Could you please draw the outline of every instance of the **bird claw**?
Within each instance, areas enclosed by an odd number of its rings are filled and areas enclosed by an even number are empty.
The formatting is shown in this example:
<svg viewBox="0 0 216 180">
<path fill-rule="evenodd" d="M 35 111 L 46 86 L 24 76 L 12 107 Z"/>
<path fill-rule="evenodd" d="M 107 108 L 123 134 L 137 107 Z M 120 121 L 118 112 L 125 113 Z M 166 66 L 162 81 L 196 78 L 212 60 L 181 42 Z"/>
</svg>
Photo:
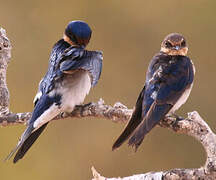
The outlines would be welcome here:
<svg viewBox="0 0 216 180">
<path fill-rule="evenodd" d="M 174 121 L 180 121 L 184 119 L 183 117 L 179 116 L 178 115 L 173 113 L 172 116 L 173 117 L 177 120 Z"/>
<path fill-rule="evenodd" d="M 88 102 L 90 103 L 79 105 L 74 106 L 77 108 L 81 108 L 82 110 L 87 107 L 93 104 L 92 102 Z"/>
<path fill-rule="evenodd" d="M 183 120 L 184 118 L 181 117 L 176 114 L 172 113 L 174 114 L 169 115 L 168 114 L 165 118 L 166 123 L 170 125 L 174 125 L 175 124 L 179 121 Z"/>
<path fill-rule="evenodd" d="M 89 106 L 93 104 L 94 103 L 90 102 L 88 103 L 83 105 L 83 107 L 85 107 Z"/>
<path fill-rule="evenodd" d="M 76 105 L 76 108 L 79 109 L 80 109 L 80 114 L 82 117 L 84 113 L 83 113 L 85 110 L 85 108 L 90 106 L 94 103 L 90 102 L 89 103 L 80 105 Z"/>
</svg>

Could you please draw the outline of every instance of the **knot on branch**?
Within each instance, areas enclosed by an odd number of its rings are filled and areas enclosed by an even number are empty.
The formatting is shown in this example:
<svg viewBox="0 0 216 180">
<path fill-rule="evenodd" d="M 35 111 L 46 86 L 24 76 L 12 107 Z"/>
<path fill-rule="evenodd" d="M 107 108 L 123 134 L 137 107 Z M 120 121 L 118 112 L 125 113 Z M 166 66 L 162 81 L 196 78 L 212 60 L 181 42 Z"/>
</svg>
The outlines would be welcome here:
<svg viewBox="0 0 216 180">
<path fill-rule="evenodd" d="M 0 105 L 0 115 L 4 115 L 9 113 L 9 93 L 6 82 L 6 73 L 7 67 L 11 57 L 11 45 L 9 40 L 6 35 L 6 31 L 2 28 L 0 26 L 0 100 L 1 98 Z"/>
<path fill-rule="evenodd" d="M 7 65 L 7 63 L 9 63 L 11 56 L 11 44 L 9 40 L 6 35 L 6 31 L 4 29 L 0 27 L 0 61 L 5 61 Z M 2 68 L 1 66 L 4 64 L 0 64 L 0 68 Z"/>
</svg>

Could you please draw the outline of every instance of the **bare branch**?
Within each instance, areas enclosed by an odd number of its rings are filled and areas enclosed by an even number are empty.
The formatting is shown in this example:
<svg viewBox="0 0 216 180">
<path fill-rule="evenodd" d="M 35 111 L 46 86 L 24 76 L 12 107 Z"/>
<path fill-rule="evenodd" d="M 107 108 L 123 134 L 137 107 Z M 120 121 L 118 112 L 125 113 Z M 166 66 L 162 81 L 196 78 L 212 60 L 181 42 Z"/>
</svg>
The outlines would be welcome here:
<svg viewBox="0 0 216 180">
<path fill-rule="evenodd" d="M 145 174 L 135 175 L 129 177 L 119 178 L 106 178 L 102 176 L 93 168 L 92 169 L 94 180 L 122 180 L 120 179 L 127 180 L 145 180 L 149 179 L 154 180 L 176 180 L 182 179 L 186 180 L 197 179 L 216 179 L 216 136 L 209 127 L 206 123 L 200 116 L 197 112 L 189 113 L 187 118 L 173 117 L 168 117 L 160 122 L 160 126 L 167 128 L 176 132 L 177 133 L 183 133 L 194 137 L 202 144 L 205 149 L 207 155 L 207 159 L 205 165 L 199 168 L 195 169 L 175 169 L 166 171 L 156 172 L 150 172 Z M 29 120 L 31 116 L 31 112 L 23 113 L 13 113 L 9 111 L 9 93 L 6 82 L 6 73 L 8 64 L 10 60 L 11 54 L 11 45 L 9 40 L 6 36 L 5 30 L 0 27 L 0 101 L 0 125 L 4 126 L 18 124 L 24 124 Z M 110 120 L 114 122 L 126 123 L 130 118 L 133 110 L 128 108 L 122 104 L 118 102 L 114 106 L 106 105 L 101 98 L 97 103 L 91 103 L 76 107 L 72 113 L 63 113 L 57 116 L 54 120 L 58 120 L 70 117 L 82 118 L 85 117 L 94 117 L 105 118 Z"/>
<path fill-rule="evenodd" d="M 3 114 L 5 114 L 9 112 L 8 105 L 9 107 L 9 93 L 6 82 L 6 75 L 7 67 L 11 57 L 11 45 L 9 40 L 6 36 L 6 31 L 2 28 L 0 26 L 0 101 L 0 115 Z"/>
<path fill-rule="evenodd" d="M 161 121 L 161 126 L 172 130 L 178 133 L 183 133 L 194 137 L 202 144 L 205 149 L 207 154 L 207 158 L 206 162 L 204 166 L 196 169 L 175 169 L 166 171 L 156 172 L 151 172 L 144 174 L 135 175 L 127 177 L 119 178 L 106 178 L 102 176 L 92 167 L 92 172 L 95 180 L 150 180 L 148 179 L 155 180 L 177 180 L 181 179 L 183 180 L 200 179 L 211 180 L 216 179 L 216 135 L 212 131 L 204 120 L 200 116 L 195 110 L 194 112 L 188 113 L 188 117 L 184 119 L 179 118 L 167 117 L 165 120 Z"/>
<path fill-rule="evenodd" d="M 91 180 L 215 180 L 216 176 L 215 174 L 206 174 L 203 168 L 195 169 L 175 169 L 167 171 L 155 172 L 150 172 L 143 174 L 139 174 L 121 178 L 122 177 L 112 178 L 108 178 L 101 176 L 92 166 L 93 179 Z"/>
<path fill-rule="evenodd" d="M 72 113 L 63 113 L 59 115 L 55 118 L 52 120 L 58 120 L 70 117 L 71 118 L 95 117 L 106 118 L 111 120 L 114 122 L 119 122 L 126 123 L 130 117 L 132 113 L 132 110 L 127 108 L 127 107 L 118 102 L 114 106 L 106 105 L 102 99 L 101 99 L 96 103 L 91 103 L 79 106 L 76 106 L 76 107 Z M 26 123 L 30 118 L 31 117 L 31 113 L 29 112 L 25 112 L 27 113 L 20 113 L 14 114 L 16 113 L 10 113 L 4 114 L 0 116 L 0 125 L 5 126 L 9 125 L 22 124 Z"/>
</svg>

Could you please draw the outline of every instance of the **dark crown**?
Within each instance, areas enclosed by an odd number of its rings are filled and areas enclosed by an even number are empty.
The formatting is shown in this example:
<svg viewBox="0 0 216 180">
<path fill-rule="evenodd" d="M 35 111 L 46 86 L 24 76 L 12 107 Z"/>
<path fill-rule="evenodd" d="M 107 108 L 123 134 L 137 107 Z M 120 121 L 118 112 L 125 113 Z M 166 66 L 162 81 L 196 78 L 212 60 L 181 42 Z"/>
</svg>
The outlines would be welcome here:
<svg viewBox="0 0 216 180">
<path fill-rule="evenodd" d="M 188 49 L 185 38 L 181 34 L 177 33 L 172 33 L 168 35 L 167 35 L 163 41 L 161 45 L 161 51 L 169 55 L 179 55 L 186 56 Z"/>
<path fill-rule="evenodd" d="M 74 43 L 81 46 L 86 46 L 88 44 L 91 37 L 92 32 L 91 29 L 88 24 L 82 21 L 71 21 L 67 26 L 65 30 L 65 35 Z"/>
<path fill-rule="evenodd" d="M 176 46 L 185 47 L 186 45 L 186 41 L 184 37 L 182 37 L 184 36 L 178 33 L 172 33 L 168 35 L 167 35 L 163 41 L 162 44 L 164 46 L 167 48 L 175 47 Z"/>
</svg>

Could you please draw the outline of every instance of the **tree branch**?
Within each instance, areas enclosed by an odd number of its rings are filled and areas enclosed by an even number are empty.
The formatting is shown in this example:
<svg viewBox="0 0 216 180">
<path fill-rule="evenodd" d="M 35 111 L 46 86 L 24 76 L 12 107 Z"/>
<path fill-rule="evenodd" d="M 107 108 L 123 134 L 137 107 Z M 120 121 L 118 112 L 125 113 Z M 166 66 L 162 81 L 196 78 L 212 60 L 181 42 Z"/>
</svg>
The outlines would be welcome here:
<svg viewBox="0 0 216 180">
<path fill-rule="evenodd" d="M 119 178 L 106 178 L 102 176 L 92 167 L 92 171 L 94 178 L 93 180 L 181 180 L 179 179 L 186 180 L 198 179 L 207 180 L 211 180 L 216 179 L 216 135 L 212 131 L 204 120 L 200 116 L 195 110 L 194 112 L 188 113 L 188 117 L 184 119 L 180 118 L 167 117 L 167 118 L 161 121 L 160 125 L 163 127 L 168 128 L 172 130 L 177 133 L 183 133 L 194 137 L 202 144 L 205 149 L 207 155 L 207 159 L 205 165 L 199 168 L 193 169 L 174 169 L 166 171 L 156 172 L 151 172 L 144 174 L 135 175 L 127 177 Z"/>
<path fill-rule="evenodd" d="M 90 103 L 78 106 L 76 106 L 72 113 L 63 113 L 54 118 L 53 120 L 58 120 L 68 118 L 68 117 L 73 118 L 94 117 L 106 118 L 111 120 L 114 122 L 119 122 L 126 123 L 130 117 L 132 113 L 132 109 L 129 109 L 125 106 L 118 102 L 113 106 L 108 105 L 107 106 L 101 98 L 97 103 Z M 0 116 L 0 125 L 5 126 L 11 125 L 22 124 L 26 123 L 30 118 L 31 116 L 31 112 L 21 113 L 13 113 L 9 112 L 11 113 L 4 114 Z"/>
<path fill-rule="evenodd" d="M 172 117 L 168 117 L 160 122 L 160 126 L 170 129 L 178 133 L 183 133 L 194 137 L 202 144 L 205 149 L 207 155 L 207 159 L 205 164 L 201 167 L 196 169 L 175 169 L 166 171 L 156 172 L 150 172 L 145 174 L 135 175 L 129 177 L 119 178 L 106 178 L 102 176 L 93 168 L 92 169 L 94 180 L 122 180 L 120 179 L 127 180 L 145 180 L 149 179 L 154 180 L 162 180 L 197 179 L 216 179 L 216 136 L 209 127 L 206 123 L 200 116 L 197 112 L 188 113 L 188 118 Z M 5 30 L 0 27 L 0 101 L 0 125 L 5 126 L 17 124 L 24 124 L 29 120 L 31 116 L 31 112 L 21 113 L 13 113 L 9 111 L 9 93 L 6 82 L 6 74 L 8 63 L 10 62 L 11 52 L 11 45 L 9 40 L 6 36 Z M 82 118 L 85 117 L 96 117 L 105 118 L 110 120 L 114 122 L 126 123 L 130 118 L 133 110 L 128 108 L 122 104 L 118 102 L 114 106 L 106 105 L 101 98 L 97 103 L 91 103 L 76 107 L 72 113 L 63 113 L 57 116 L 54 120 L 58 120 L 70 117 Z"/>
<path fill-rule="evenodd" d="M 11 45 L 9 40 L 6 36 L 6 31 L 2 28 L 0 26 L 0 101 L 0 115 L 5 114 L 7 114 L 9 111 L 9 93 L 6 82 L 6 74 L 8 63 L 10 62 L 11 54 Z"/>
</svg>

